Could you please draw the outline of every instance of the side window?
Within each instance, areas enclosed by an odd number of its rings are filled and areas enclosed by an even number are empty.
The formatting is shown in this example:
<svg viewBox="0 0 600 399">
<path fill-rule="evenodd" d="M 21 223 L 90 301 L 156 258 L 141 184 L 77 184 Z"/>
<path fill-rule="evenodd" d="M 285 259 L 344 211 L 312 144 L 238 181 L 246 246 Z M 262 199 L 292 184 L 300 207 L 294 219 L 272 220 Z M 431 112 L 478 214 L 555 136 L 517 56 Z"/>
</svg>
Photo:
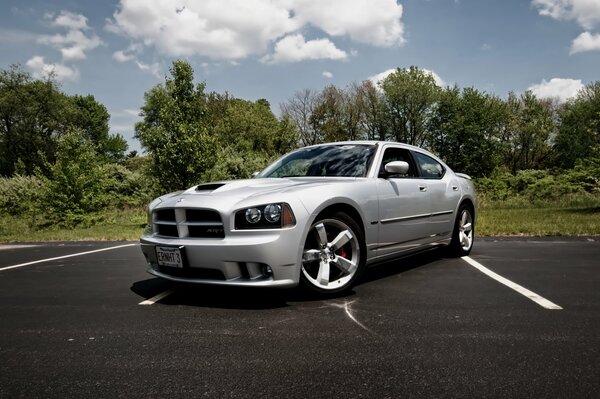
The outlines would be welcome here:
<svg viewBox="0 0 600 399">
<path fill-rule="evenodd" d="M 445 172 L 444 168 L 439 162 L 428 156 L 424 154 L 417 152 L 413 152 L 414 156 L 419 167 L 421 171 L 421 175 L 423 178 L 438 179 L 442 178 Z"/>
<path fill-rule="evenodd" d="M 394 177 L 416 177 L 416 169 L 409 152 L 407 149 L 399 148 L 387 148 L 384 153 L 382 161 L 379 170 L 379 176 L 385 176 L 386 174 L 384 167 L 387 163 L 395 161 L 403 161 L 409 163 L 409 169 L 407 175 L 395 175 Z"/>
</svg>

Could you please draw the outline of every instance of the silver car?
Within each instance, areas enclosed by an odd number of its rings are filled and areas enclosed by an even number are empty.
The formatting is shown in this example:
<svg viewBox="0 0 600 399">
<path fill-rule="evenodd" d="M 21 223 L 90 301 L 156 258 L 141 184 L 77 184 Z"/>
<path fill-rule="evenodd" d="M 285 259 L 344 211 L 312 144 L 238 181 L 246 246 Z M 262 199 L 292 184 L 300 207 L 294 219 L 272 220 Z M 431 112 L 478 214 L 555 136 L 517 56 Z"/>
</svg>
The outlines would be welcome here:
<svg viewBox="0 0 600 399">
<path fill-rule="evenodd" d="M 320 293 L 333 293 L 349 289 L 369 265 L 444 245 L 456 256 L 468 255 L 473 246 L 476 199 L 474 187 L 467 175 L 455 173 L 437 157 L 423 149 L 399 143 L 362 141 L 333 143 L 307 147 L 291 152 L 273 163 L 252 179 L 201 184 L 180 192 L 168 194 L 154 200 L 149 207 L 149 225 L 141 239 L 141 247 L 149 266 L 149 273 L 172 281 L 236 286 L 291 287 L 301 284 Z"/>
</svg>

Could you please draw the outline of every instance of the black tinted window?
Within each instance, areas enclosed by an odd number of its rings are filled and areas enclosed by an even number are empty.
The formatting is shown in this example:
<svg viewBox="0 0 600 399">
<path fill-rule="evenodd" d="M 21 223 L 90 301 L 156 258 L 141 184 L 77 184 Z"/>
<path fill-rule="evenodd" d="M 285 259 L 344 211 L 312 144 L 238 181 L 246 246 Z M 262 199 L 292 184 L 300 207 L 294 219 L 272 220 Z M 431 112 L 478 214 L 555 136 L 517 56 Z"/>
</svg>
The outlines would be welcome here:
<svg viewBox="0 0 600 399">
<path fill-rule="evenodd" d="M 418 164 L 423 178 L 439 178 L 443 177 L 445 171 L 443 167 L 439 162 L 432 158 L 424 154 L 417 152 L 413 152 L 415 159 Z"/>
</svg>

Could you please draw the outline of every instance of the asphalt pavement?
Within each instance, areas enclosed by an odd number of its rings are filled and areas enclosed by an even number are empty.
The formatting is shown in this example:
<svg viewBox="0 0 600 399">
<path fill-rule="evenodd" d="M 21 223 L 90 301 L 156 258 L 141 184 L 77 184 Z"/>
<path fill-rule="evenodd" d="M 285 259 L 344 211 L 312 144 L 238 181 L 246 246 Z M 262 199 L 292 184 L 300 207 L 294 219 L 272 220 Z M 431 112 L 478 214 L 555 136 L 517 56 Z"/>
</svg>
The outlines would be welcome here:
<svg viewBox="0 0 600 399">
<path fill-rule="evenodd" d="M 371 268 L 350 294 L 329 299 L 314 298 L 295 290 L 238 289 L 172 284 L 145 273 L 144 257 L 135 242 L 97 242 L 0 245 L 0 398 L 71 398 L 75 397 L 146 398 L 247 398 L 274 397 L 303 398 L 398 398 L 415 397 L 600 398 L 600 237 L 591 238 L 511 239 L 477 239 L 470 259 L 513 284 L 529 290 L 525 294 L 486 275 L 465 260 L 448 258 L 435 251 Z M 535 296 L 557 305 L 556 310 L 540 306 Z"/>
</svg>

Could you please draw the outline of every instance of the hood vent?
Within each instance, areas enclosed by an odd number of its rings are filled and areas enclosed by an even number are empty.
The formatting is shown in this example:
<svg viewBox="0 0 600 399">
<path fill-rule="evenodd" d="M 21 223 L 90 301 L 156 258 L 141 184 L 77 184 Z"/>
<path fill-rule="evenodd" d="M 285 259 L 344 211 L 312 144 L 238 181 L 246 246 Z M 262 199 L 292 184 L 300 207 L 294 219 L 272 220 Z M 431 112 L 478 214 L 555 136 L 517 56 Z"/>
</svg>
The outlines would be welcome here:
<svg viewBox="0 0 600 399">
<path fill-rule="evenodd" d="M 202 184 L 197 186 L 196 189 L 197 192 L 210 192 L 215 190 L 225 185 L 224 183 L 210 183 L 208 184 Z"/>
</svg>

